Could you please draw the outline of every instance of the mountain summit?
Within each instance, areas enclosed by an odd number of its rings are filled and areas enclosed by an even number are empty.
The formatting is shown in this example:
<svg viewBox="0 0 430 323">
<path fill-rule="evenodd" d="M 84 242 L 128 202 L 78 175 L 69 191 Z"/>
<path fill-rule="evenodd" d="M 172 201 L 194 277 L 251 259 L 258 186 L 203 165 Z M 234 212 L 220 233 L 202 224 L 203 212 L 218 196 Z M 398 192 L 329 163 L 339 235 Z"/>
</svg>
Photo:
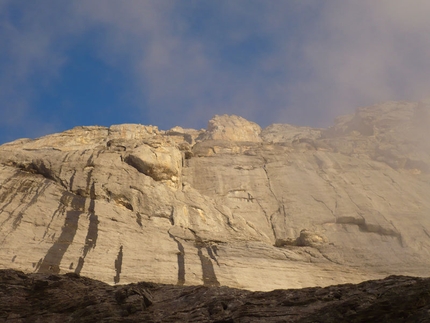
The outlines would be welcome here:
<svg viewBox="0 0 430 323">
<path fill-rule="evenodd" d="M 338 118 L 332 127 L 323 130 L 277 123 L 264 129 L 238 116 L 216 116 L 209 121 L 207 130 L 184 129 L 179 126 L 164 132 L 155 127 L 132 124 L 80 127 L 34 140 L 22 139 L 0 146 L 0 268 L 11 268 L 30 273 L 63 273 L 72 272 L 113 284 L 142 281 L 182 285 L 226 286 L 254 290 L 324 286 L 348 282 L 355 283 L 394 274 L 427 276 L 430 264 L 430 107 L 426 103 L 390 102 L 356 110 L 355 114 Z"/>
</svg>

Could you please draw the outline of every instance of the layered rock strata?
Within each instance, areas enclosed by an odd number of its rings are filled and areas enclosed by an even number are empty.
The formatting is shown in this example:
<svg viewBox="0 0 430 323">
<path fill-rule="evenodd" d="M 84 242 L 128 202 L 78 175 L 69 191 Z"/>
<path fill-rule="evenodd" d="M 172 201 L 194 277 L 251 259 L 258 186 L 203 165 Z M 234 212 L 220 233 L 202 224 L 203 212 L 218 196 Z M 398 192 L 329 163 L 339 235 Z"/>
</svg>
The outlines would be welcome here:
<svg viewBox="0 0 430 323">
<path fill-rule="evenodd" d="M 358 110 L 354 115 L 338 118 L 334 126 L 326 130 L 276 124 L 263 129 L 256 124 L 236 116 L 215 116 L 205 131 L 177 127 L 163 132 L 156 127 L 129 124 L 106 127 L 81 127 L 33 140 L 22 139 L 0 146 L 0 268 L 12 268 L 35 273 L 75 273 L 98 279 L 111 284 L 145 281 L 183 285 L 227 286 L 255 290 L 320 286 L 378 278 L 391 274 L 428 275 L 430 238 L 430 175 L 429 106 L 424 103 L 390 102 Z"/>
</svg>

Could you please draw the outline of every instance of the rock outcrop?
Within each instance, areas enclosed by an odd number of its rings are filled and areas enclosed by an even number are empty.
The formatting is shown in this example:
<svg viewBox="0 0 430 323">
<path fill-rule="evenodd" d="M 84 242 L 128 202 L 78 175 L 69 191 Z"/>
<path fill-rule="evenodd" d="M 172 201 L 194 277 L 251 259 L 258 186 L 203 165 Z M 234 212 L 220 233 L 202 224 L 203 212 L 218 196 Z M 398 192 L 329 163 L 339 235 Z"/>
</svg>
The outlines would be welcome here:
<svg viewBox="0 0 430 323">
<path fill-rule="evenodd" d="M 226 286 L 256 290 L 321 286 L 379 278 L 392 274 L 427 276 L 430 263 L 430 175 L 429 106 L 423 103 L 391 102 L 358 110 L 354 115 L 339 118 L 329 130 L 276 124 L 262 130 L 258 125 L 236 116 L 216 116 L 210 122 L 207 130 L 184 129 L 179 127 L 164 132 L 153 126 L 127 125 L 81 127 L 33 140 L 22 139 L 0 146 L 0 268 L 12 268 L 28 272 L 57 274 L 70 272 L 101 280 L 111 284 L 141 281 L 182 285 Z"/>
<path fill-rule="evenodd" d="M 128 285 L 113 286 L 71 273 L 65 275 L 47 274 L 27 274 L 10 270 L 0 270 L 0 322 L 7 322 L 189 322 L 320 322 L 385 322 L 389 323 L 402 322 L 428 322 L 430 318 L 430 279 L 417 278 L 402 276 L 391 276 L 383 280 L 369 281 L 355 285 L 351 284 L 332 286 L 324 288 L 315 287 L 298 290 L 277 290 L 269 292 L 253 292 L 225 287 L 185 286 L 165 285 L 141 282 Z"/>
</svg>

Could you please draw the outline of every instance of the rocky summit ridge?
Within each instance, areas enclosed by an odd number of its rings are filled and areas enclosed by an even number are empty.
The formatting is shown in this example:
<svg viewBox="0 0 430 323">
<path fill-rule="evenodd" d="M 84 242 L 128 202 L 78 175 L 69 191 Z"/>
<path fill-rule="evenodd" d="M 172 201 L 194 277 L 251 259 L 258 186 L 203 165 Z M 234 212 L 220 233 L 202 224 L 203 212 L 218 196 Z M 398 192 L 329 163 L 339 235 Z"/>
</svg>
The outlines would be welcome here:
<svg viewBox="0 0 430 323">
<path fill-rule="evenodd" d="M 283 288 L 297 288 L 359 282 L 395 274 L 428 277 L 430 261 L 430 106 L 423 102 L 388 102 L 358 109 L 355 114 L 339 117 L 332 127 L 323 130 L 278 123 L 262 129 L 256 124 L 237 116 L 216 116 L 210 120 L 206 130 L 183 129 L 179 126 L 163 132 L 156 127 L 133 124 L 81 127 L 35 139 L 22 139 L 0 146 L 0 268 L 11 268 L 30 273 L 62 274 L 71 272 L 113 284 L 143 281 L 163 284 L 221 286 L 264 291 Z"/>
</svg>

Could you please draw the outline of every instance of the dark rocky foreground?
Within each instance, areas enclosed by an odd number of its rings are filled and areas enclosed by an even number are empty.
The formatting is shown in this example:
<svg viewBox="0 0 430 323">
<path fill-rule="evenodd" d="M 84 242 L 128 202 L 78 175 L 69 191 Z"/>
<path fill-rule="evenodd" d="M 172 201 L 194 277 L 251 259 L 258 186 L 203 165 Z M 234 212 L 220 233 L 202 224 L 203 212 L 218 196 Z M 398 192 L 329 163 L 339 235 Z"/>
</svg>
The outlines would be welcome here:
<svg viewBox="0 0 430 323">
<path fill-rule="evenodd" d="M 129 285 L 113 286 L 74 274 L 58 275 L 36 274 L 27 274 L 12 270 L 0 270 L 0 322 L 7 322 L 430 322 L 430 278 L 419 278 L 403 276 L 391 276 L 382 280 L 367 281 L 357 285 L 350 284 L 292 290 L 277 290 L 270 292 L 254 292 L 224 287 L 185 286 L 163 285 L 143 282 Z"/>
</svg>

